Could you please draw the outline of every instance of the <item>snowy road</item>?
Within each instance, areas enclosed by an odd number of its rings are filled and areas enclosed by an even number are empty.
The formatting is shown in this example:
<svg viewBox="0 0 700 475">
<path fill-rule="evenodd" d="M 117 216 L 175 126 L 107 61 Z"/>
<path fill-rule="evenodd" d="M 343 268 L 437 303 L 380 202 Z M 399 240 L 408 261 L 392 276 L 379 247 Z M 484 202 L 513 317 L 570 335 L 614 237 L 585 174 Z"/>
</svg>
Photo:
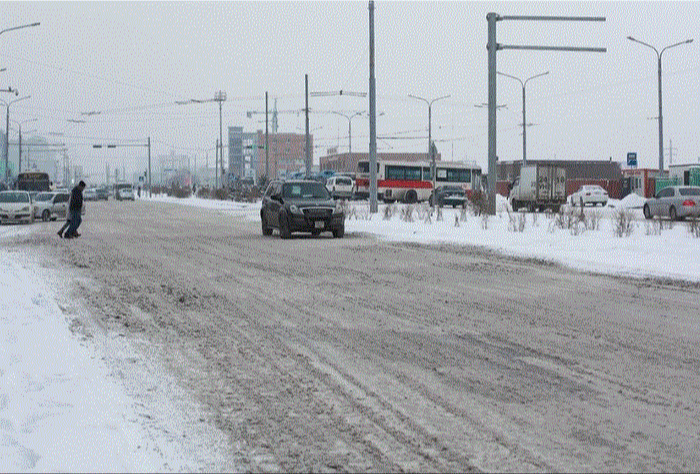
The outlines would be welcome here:
<svg viewBox="0 0 700 475">
<path fill-rule="evenodd" d="M 231 464 L 245 471 L 312 471 L 529 472 L 533 471 L 700 472 L 700 288 L 696 285 L 590 275 L 533 261 L 520 261 L 452 245 L 432 246 L 384 242 L 349 232 L 344 239 L 298 237 L 289 241 L 261 236 L 258 223 L 208 210 L 154 202 L 116 203 L 92 203 L 79 241 L 61 241 L 54 235 L 55 224 L 38 223 L 6 244 L 42 257 L 43 265 L 72 276 L 69 292 L 78 297 L 76 317 L 87 334 L 123 335 L 147 368 L 160 367 L 197 403 L 198 418 L 229 436 Z"/>
</svg>

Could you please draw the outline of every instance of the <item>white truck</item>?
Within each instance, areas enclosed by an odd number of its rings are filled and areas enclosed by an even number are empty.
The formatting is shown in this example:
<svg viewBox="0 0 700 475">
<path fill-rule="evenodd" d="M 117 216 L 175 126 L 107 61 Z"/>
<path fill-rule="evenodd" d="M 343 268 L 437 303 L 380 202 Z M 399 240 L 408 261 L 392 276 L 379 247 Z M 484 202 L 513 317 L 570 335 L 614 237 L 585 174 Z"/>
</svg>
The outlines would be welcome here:
<svg viewBox="0 0 700 475">
<path fill-rule="evenodd" d="M 535 164 L 521 167 L 520 176 L 514 181 L 508 198 L 512 208 L 516 212 L 519 208 L 526 207 L 531 211 L 547 209 L 557 212 L 562 204 L 566 204 L 566 168 L 557 165 L 545 164 Z"/>
</svg>

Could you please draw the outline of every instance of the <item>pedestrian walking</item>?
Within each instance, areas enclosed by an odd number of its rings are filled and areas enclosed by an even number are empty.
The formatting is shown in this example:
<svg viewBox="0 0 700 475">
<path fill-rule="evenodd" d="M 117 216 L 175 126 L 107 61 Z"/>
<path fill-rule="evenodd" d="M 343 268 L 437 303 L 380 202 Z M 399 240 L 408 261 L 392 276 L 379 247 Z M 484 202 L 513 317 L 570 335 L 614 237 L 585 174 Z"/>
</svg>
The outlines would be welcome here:
<svg viewBox="0 0 700 475">
<path fill-rule="evenodd" d="M 86 186 L 85 182 L 81 180 L 78 185 L 73 188 L 71 192 L 69 207 L 70 225 L 64 235 L 64 238 L 70 239 L 75 237 L 79 237 L 81 235 L 76 231 L 80 225 L 82 220 L 81 215 L 81 211 L 83 204 L 83 197 L 82 193 Z"/>
</svg>

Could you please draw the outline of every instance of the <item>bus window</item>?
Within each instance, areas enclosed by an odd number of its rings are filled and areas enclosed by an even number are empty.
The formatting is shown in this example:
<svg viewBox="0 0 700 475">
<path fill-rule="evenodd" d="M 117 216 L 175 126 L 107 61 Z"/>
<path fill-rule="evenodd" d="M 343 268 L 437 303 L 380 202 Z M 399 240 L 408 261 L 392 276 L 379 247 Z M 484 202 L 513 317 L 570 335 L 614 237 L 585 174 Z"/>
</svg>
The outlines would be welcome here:
<svg viewBox="0 0 700 475">
<path fill-rule="evenodd" d="M 437 169 L 436 174 L 436 181 L 440 181 L 444 182 L 448 180 L 447 177 L 447 170 L 445 169 Z"/>
<path fill-rule="evenodd" d="M 419 167 L 405 167 L 404 172 L 406 181 L 407 180 L 415 180 L 420 181 L 421 179 L 421 168 Z"/>
<path fill-rule="evenodd" d="M 403 180 L 405 176 L 405 172 L 404 167 L 400 166 L 395 166 L 387 165 L 385 171 L 386 179 L 391 180 Z"/>
</svg>

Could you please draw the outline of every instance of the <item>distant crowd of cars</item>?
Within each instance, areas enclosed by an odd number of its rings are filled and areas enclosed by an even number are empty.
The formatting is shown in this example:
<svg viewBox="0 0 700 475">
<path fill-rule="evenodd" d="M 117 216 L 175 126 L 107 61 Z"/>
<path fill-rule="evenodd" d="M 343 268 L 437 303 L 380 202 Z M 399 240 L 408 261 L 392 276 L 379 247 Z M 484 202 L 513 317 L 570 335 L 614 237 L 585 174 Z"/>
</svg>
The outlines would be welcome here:
<svg viewBox="0 0 700 475">
<path fill-rule="evenodd" d="M 15 222 L 24 222 L 32 223 L 36 220 L 53 221 L 60 219 L 65 219 L 67 215 L 70 196 L 70 189 L 59 189 L 54 191 L 40 192 L 34 192 L 18 190 L 10 190 L 0 191 L 0 223 Z M 110 194 L 110 188 L 109 187 L 86 188 L 83 192 L 83 201 L 90 201 L 109 200 Z M 115 198 L 119 200 L 135 200 L 133 189 L 129 186 L 120 188 L 115 192 Z"/>
</svg>

